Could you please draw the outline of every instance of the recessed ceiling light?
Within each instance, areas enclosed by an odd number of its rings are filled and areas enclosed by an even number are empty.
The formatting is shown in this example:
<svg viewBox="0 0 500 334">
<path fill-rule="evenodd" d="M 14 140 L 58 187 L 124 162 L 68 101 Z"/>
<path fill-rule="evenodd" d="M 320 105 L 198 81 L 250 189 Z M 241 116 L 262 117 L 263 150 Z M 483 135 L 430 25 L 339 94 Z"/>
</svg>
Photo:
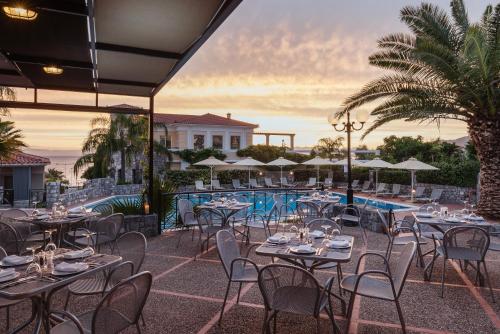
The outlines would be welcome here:
<svg viewBox="0 0 500 334">
<path fill-rule="evenodd" d="M 45 73 L 53 75 L 59 75 L 63 73 L 63 68 L 53 65 L 47 65 L 49 66 L 44 66 L 43 69 Z"/>
<path fill-rule="evenodd" d="M 9 17 L 15 19 L 25 20 L 29 20 L 30 21 L 35 19 L 39 15 L 38 14 L 35 10 L 27 8 L 25 8 L 19 5 L 19 6 L 14 5 L 12 6 L 3 6 L 2 8 L 5 14 Z"/>
</svg>

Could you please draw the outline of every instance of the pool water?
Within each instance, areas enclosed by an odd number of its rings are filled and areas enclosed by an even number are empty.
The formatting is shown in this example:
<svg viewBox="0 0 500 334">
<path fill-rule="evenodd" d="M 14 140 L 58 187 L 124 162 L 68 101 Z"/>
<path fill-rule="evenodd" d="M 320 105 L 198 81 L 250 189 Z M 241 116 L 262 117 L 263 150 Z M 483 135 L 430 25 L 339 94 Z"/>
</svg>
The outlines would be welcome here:
<svg viewBox="0 0 500 334">
<path fill-rule="evenodd" d="M 292 209 L 296 209 L 296 200 L 301 197 L 308 194 L 307 192 L 299 191 L 280 192 L 278 191 L 267 190 L 265 191 L 242 191 L 226 193 L 194 193 L 177 195 L 177 199 L 188 199 L 192 201 L 195 206 L 210 201 L 213 197 L 225 197 L 229 199 L 236 199 L 247 202 L 253 203 L 253 209 L 263 212 L 269 213 L 274 203 L 273 196 L 279 194 L 282 200 L 288 204 Z M 413 206 L 377 199 L 368 199 L 367 206 L 385 211 L 391 210 L 396 212 L 412 210 Z M 116 195 L 85 205 L 90 209 L 99 204 L 106 204 L 115 201 L 123 201 L 133 198 L 139 199 L 139 195 Z M 163 223 L 164 229 L 174 225 L 176 220 L 175 210 L 167 217 Z M 364 205 L 367 201 L 367 197 L 354 196 L 354 204 Z M 347 202 L 346 195 L 341 193 L 332 193 L 332 195 L 339 196 L 341 205 Z"/>
</svg>

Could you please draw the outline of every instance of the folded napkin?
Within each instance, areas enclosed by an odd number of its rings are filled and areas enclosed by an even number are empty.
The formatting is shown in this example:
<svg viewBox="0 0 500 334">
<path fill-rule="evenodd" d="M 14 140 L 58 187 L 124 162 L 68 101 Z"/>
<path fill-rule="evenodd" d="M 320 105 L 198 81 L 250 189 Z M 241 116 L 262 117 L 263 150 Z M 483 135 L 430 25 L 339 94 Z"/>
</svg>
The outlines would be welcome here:
<svg viewBox="0 0 500 334">
<path fill-rule="evenodd" d="M 2 259 L 3 263 L 10 265 L 18 265 L 23 264 L 27 262 L 27 257 L 23 256 L 14 255 L 10 255 L 6 257 L 5 257 Z"/>
<path fill-rule="evenodd" d="M 475 215 L 476 214 L 471 214 L 465 218 L 468 218 L 466 219 L 477 221 L 481 221 L 485 219 L 481 216 Z"/>
<path fill-rule="evenodd" d="M 281 243 L 279 242 L 285 243 L 289 241 L 289 238 L 283 235 L 273 235 L 275 236 L 270 236 L 268 239 L 269 242 L 274 243 Z"/>
<path fill-rule="evenodd" d="M 9 268 L 7 269 L 0 269 L 0 278 L 6 277 L 9 276 L 14 275 L 16 271 L 15 270 L 14 268 Z"/>
<path fill-rule="evenodd" d="M 44 213 L 45 214 L 38 214 L 35 218 L 39 220 L 48 219 L 49 217 L 49 215 Z"/>
<path fill-rule="evenodd" d="M 307 244 L 303 245 L 300 245 L 296 247 L 296 252 L 302 252 L 306 253 L 315 252 L 315 250 L 311 245 Z"/>
<path fill-rule="evenodd" d="M 73 263 L 61 262 L 55 266 L 55 270 L 61 272 L 77 272 L 85 270 L 89 267 L 86 263 L 79 262 Z"/>
<path fill-rule="evenodd" d="M 81 258 L 89 256 L 93 253 L 91 249 L 87 248 L 86 249 L 78 250 L 71 251 L 64 253 L 64 258 L 71 259 Z"/>
<path fill-rule="evenodd" d="M 317 230 L 313 230 L 315 231 L 309 232 L 309 235 L 314 238 L 322 238 L 326 235 L 325 234 L 323 231 Z"/>
<path fill-rule="evenodd" d="M 433 216 L 433 214 L 432 213 L 418 212 L 416 214 L 417 217 L 426 218 L 432 218 Z"/>
<path fill-rule="evenodd" d="M 349 241 L 345 240 L 332 240 L 326 245 L 330 248 L 344 248 L 349 247 Z"/>
</svg>

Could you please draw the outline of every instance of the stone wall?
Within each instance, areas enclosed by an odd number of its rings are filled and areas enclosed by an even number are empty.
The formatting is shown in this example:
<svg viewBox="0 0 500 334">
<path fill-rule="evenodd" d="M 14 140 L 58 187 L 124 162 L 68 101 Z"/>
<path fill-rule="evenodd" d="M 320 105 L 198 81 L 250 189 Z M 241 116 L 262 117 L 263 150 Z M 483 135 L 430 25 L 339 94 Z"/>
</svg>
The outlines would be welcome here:
<svg viewBox="0 0 500 334">
<path fill-rule="evenodd" d="M 111 178 L 102 178 L 98 179 L 92 179 L 85 182 L 83 189 L 68 188 L 64 194 L 60 194 L 60 184 L 57 182 L 51 182 L 47 183 L 47 207 L 50 208 L 54 202 L 58 201 L 63 203 L 63 205 L 68 206 L 76 205 L 82 202 L 80 200 L 90 200 L 115 195 L 125 195 L 138 194 L 143 191 L 143 185 L 139 184 L 121 185 L 116 185 L 114 180 Z"/>
</svg>

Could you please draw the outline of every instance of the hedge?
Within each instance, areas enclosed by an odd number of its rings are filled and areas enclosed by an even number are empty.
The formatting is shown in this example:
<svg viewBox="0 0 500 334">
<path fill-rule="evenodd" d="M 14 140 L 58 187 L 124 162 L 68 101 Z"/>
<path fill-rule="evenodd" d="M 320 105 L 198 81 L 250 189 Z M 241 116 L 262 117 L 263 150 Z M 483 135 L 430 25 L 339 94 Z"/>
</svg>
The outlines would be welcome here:
<svg viewBox="0 0 500 334">
<path fill-rule="evenodd" d="M 210 169 L 194 169 L 192 170 L 167 170 L 165 174 L 167 180 L 168 180 L 177 187 L 182 186 L 193 186 L 196 180 L 202 180 L 206 184 L 210 184 Z M 238 179 L 243 182 L 247 182 L 248 178 L 248 170 L 226 170 L 214 172 L 214 178 L 218 178 L 221 184 L 231 184 L 233 179 Z M 254 171 L 251 171 L 251 176 L 256 177 L 258 172 Z"/>
</svg>

